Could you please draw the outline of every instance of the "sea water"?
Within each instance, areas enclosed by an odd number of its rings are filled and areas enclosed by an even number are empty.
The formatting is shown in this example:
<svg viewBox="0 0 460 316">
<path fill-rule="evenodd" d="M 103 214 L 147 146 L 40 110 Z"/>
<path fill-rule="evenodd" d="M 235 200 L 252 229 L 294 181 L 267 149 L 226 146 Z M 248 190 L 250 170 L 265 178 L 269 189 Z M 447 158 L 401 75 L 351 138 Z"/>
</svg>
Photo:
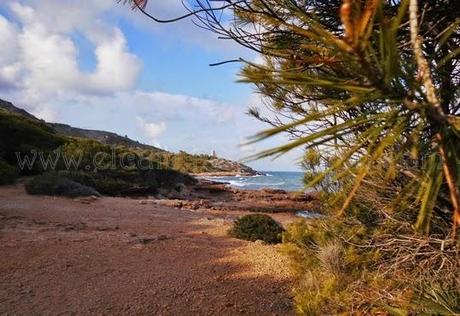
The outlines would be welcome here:
<svg viewBox="0 0 460 316">
<path fill-rule="evenodd" d="M 287 191 L 313 191 L 305 188 L 303 180 L 304 173 L 300 172 L 274 172 L 271 171 L 267 172 L 262 172 L 266 175 L 248 176 L 238 176 L 212 177 L 207 177 L 206 179 L 218 182 L 227 183 L 229 186 L 241 189 L 253 190 L 257 190 L 265 188 L 274 189 L 279 189 Z M 307 219 L 314 219 L 324 217 L 322 215 L 310 210 L 297 210 L 296 216 Z"/>
<path fill-rule="evenodd" d="M 257 190 L 265 188 L 274 189 L 279 189 L 287 191 L 300 191 L 305 189 L 303 181 L 303 177 L 304 173 L 300 172 L 279 172 L 269 171 L 267 172 L 261 172 L 266 175 L 248 176 L 238 176 L 240 175 L 233 176 L 211 177 L 207 177 L 207 179 L 218 182 L 228 183 L 229 186 L 241 189 L 253 190 Z"/>
</svg>

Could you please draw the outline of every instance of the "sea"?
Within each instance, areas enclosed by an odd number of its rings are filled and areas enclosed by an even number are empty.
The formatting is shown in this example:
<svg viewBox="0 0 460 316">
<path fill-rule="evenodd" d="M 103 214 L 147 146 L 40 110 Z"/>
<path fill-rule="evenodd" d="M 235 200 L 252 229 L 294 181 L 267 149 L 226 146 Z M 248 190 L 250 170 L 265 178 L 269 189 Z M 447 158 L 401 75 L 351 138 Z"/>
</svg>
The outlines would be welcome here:
<svg viewBox="0 0 460 316">
<path fill-rule="evenodd" d="M 229 186 L 236 188 L 251 190 L 257 190 L 265 188 L 274 189 L 281 189 L 287 191 L 300 191 L 306 189 L 304 188 L 303 177 L 304 173 L 300 172 L 286 172 L 264 171 L 261 172 L 266 175 L 246 176 L 238 176 L 240 175 L 233 176 L 209 177 L 205 178 L 217 182 L 228 183 Z"/>
<path fill-rule="evenodd" d="M 303 181 L 304 172 L 282 172 L 266 171 L 261 173 L 266 175 L 248 176 L 238 176 L 206 177 L 206 179 L 218 182 L 227 183 L 228 186 L 240 189 L 253 190 L 257 190 L 265 188 L 274 189 L 279 189 L 287 191 L 313 191 L 305 188 Z M 299 217 L 306 219 L 312 219 L 321 218 L 324 216 L 312 210 L 298 210 L 295 214 Z"/>
</svg>

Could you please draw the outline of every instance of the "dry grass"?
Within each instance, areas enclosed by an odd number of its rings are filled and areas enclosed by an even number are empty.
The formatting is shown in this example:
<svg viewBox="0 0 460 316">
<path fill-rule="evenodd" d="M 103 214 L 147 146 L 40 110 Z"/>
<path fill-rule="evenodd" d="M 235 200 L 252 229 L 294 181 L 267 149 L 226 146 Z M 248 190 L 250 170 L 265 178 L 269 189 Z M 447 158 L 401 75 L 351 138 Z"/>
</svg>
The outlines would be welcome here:
<svg viewBox="0 0 460 316">
<path fill-rule="evenodd" d="M 317 253 L 317 257 L 324 271 L 333 275 L 339 280 L 345 271 L 344 250 L 343 246 L 341 242 L 337 240 L 329 241 L 326 245 L 319 247 Z"/>
</svg>

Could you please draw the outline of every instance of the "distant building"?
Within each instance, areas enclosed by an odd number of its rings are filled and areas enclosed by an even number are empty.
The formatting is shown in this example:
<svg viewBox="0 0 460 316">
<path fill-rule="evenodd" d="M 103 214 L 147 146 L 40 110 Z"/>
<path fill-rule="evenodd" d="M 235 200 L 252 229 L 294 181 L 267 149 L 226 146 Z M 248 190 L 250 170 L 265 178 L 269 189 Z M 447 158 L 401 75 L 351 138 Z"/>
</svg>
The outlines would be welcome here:
<svg viewBox="0 0 460 316">
<path fill-rule="evenodd" d="M 217 158 L 217 155 L 215 150 L 213 150 L 211 154 L 213 156 L 211 157 Z"/>
</svg>

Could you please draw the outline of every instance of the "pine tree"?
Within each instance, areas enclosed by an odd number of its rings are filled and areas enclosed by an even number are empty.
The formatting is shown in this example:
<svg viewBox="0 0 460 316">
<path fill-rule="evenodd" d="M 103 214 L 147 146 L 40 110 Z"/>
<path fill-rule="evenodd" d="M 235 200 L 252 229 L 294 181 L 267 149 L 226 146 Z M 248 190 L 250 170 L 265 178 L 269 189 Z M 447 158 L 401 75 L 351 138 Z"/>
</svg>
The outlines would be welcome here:
<svg viewBox="0 0 460 316">
<path fill-rule="evenodd" d="M 243 0 L 239 1 L 197 1 L 194 16 L 201 25 L 260 54 L 265 62 L 258 64 L 243 60 L 242 81 L 254 84 L 275 116 L 263 116 L 258 109 L 251 109 L 250 113 L 274 127 L 255 136 L 252 141 L 258 141 L 280 133 L 288 133 L 293 137 L 290 143 L 263 152 L 253 158 L 282 154 L 296 147 L 318 150 L 327 162 L 326 169 L 311 180 L 311 186 L 330 177 L 347 184 L 352 177 L 354 184 L 341 187 L 347 194 L 338 211 L 344 214 L 363 184 L 373 182 L 370 177 L 374 170 L 389 170 L 387 177 L 390 181 L 403 177 L 396 203 L 388 206 L 393 208 L 415 204 L 419 207 L 416 229 L 428 233 L 433 211 L 441 211 L 446 204 L 451 211 L 453 233 L 460 223 L 459 173 L 460 157 L 460 109 L 459 94 L 460 68 L 458 59 L 460 38 L 459 23 L 460 2 L 453 0 L 426 0 L 420 9 L 417 0 L 335 0 L 331 1 L 309 0 Z M 146 1 L 137 1 L 133 3 L 144 12 Z"/>
</svg>

